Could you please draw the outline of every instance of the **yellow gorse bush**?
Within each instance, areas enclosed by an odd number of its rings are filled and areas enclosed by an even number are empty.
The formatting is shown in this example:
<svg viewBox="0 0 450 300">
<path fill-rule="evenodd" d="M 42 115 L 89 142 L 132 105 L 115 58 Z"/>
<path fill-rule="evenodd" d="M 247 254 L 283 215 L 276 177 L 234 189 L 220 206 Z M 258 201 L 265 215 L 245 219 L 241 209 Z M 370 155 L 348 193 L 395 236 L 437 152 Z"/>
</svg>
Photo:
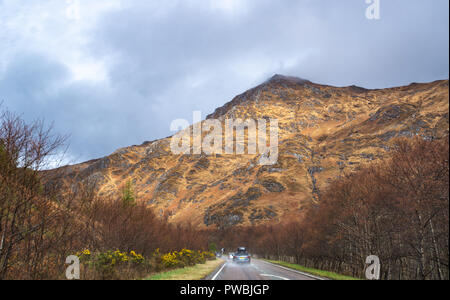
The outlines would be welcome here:
<svg viewBox="0 0 450 300">
<path fill-rule="evenodd" d="M 121 266 L 136 266 L 143 265 L 145 261 L 143 255 L 139 254 L 134 251 L 126 252 L 122 252 L 119 250 L 96 253 L 93 256 L 89 250 L 85 250 L 78 254 L 80 254 L 84 261 L 88 263 L 88 266 L 94 267 L 97 272 L 101 274 L 102 278 L 108 279 L 112 279 L 116 277 L 117 273 L 117 268 Z"/>
<path fill-rule="evenodd" d="M 142 254 L 137 253 L 133 250 L 129 252 L 121 252 L 120 250 L 92 253 L 88 248 L 76 254 L 78 255 L 83 262 L 86 262 L 88 267 L 94 267 L 97 272 L 105 279 L 115 278 L 119 271 L 118 268 L 122 266 L 125 267 L 129 266 L 136 267 L 141 266 L 147 268 L 149 267 L 155 270 L 159 270 L 175 268 L 180 268 L 204 263 L 208 260 L 215 259 L 214 253 L 202 251 L 195 251 L 188 249 L 183 249 L 180 251 L 175 251 L 164 254 L 160 254 L 160 249 L 156 249 L 151 256 L 149 260 L 146 260 Z"/>
<path fill-rule="evenodd" d="M 89 249 L 86 249 L 80 252 L 77 252 L 76 255 L 77 256 L 79 257 L 81 261 L 86 261 L 90 259 L 91 255 L 91 253 Z"/>
<path fill-rule="evenodd" d="M 187 249 L 183 249 L 180 251 L 175 251 L 161 256 L 161 261 L 164 267 L 168 268 L 179 267 L 192 266 L 198 264 L 203 264 L 208 260 L 215 259 L 215 255 L 209 252 L 195 251 Z"/>
<path fill-rule="evenodd" d="M 145 261 L 145 258 L 140 254 L 136 254 L 135 251 L 130 251 L 130 254 L 129 254 L 131 261 L 135 262 L 136 263 L 141 263 Z"/>
</svg>

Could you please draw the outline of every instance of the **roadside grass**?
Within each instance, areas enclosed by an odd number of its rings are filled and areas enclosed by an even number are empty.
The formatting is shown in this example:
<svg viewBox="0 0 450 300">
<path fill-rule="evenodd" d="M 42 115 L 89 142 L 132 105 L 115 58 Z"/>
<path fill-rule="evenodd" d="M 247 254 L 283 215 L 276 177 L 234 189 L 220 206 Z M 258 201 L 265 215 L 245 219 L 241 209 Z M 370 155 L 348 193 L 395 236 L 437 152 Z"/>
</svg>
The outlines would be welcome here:
<svg viewBox="0 0 450 300">
<path fill-rule="evenodd" d="M 198 264 L 194 266 L 178 269 L 151 275 L 144 280 L 202 280 L 221 265 L 225 261 L 217 259 L 216 260 L 208 261 L 204 264 Z"/>
<path fill-rule="evenodd" d="M 310 268 L 304 267 L 300 265 L 288 263 L 286 262 L 269 260 L 265 260 L 265 261 L 282 266 L 303 272 L 313 275 L 334 280 L 361 280 L 361 279 L 349 276 L 343 275 L 328 271 L 321 270 Z"/>
</svg>

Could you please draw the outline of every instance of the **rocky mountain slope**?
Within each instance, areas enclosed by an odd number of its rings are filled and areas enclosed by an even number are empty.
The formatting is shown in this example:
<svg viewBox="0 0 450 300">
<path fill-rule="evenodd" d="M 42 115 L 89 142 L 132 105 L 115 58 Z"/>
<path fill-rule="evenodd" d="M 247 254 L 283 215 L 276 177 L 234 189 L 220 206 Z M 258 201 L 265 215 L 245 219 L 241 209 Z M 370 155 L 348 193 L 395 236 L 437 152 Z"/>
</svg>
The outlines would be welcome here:
<svg viewBox="0 0 450 300">
<path fill-rule="evenodd" d="M 279 120 L 279 162 L 271 167 L 258 165 L 259 155 L 173 155 L 170 149 L 170 138 L 163 139 L 122 149 L 104 158 L 61 168 L 55 174 L 53 181 L 63 182 L 70 185 L 76 182 L 96 182 L 99 195 L 115 196 L 130 180 L 138 200 L 142 201 L 155 208 L 160 215 L 168 217 L 170 221 L 180 223 L 189 222 L 199 226 L 218 226 L 223 227 L 244 224 L 257 224 L 271 221 L 276 222 L 298 217 L 307 204 L 320 200 L 320 195 L 330 181 L 344 173 L 357 169 L 362 165 L 383 158 L 389 150 L 393 139 L 397 137 L 411 137 L 419 135 L 426 139 L 433 139 L 448 135 L 449 127 L 449 93 L 448 80 L 379 90 L 369 90 L 355 86 L 345 87 L 324 86 L 297 78 L 276 75 L 266 82 L 238 96 L 208 117 L 218 119 L 265 119 L 270 118 Z"/>
</svg>

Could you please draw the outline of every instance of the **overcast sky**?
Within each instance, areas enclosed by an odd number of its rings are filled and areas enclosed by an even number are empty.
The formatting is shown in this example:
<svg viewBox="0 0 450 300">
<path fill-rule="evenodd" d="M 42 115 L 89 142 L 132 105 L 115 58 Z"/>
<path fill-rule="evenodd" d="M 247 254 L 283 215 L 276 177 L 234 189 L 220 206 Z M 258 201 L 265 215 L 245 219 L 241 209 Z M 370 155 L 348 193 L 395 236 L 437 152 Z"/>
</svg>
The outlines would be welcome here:
<svg viewBox="0 0 450 300">
<path fill-rule="evenodd" d="M 68 157 L 74 162 L 105 156 L 122 147 L 169 136 L 171 120 L 181 118 L 192 120 L 193 110 L 203 110 L 203 117 L 244 91 L 257 85 L 276 73 L 301 77 L 319 83 L 341 86 L 354 84 L 368 88 L 381 88 L 449 78 L 449 0 L 380 0 L 380 20 L 366 19 L 366 0 L 77 0 L 0 0 L 0 102 L 29 121 L 40 118 L 55 122 L 56 132 L 71 135 Z"/>
</svg>

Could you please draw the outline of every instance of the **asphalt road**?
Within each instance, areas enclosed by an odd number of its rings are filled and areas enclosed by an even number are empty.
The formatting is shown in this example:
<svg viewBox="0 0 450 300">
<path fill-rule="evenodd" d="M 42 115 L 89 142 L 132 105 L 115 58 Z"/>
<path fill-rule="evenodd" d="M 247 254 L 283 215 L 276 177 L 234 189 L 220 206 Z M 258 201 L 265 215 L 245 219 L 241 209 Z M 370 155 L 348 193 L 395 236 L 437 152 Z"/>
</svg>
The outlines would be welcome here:
<svg viewBox="0 0 450 300">
<path fill-rule="evenodd" d="M 256 259 L 252 259 L 251 264 L 239 264 L 235 263 L 230 260 L 226 260 L 226 263 L 220 268 L 207 277 L 206 280 L 283 280 L 324 280 L 318 277 L 280 266 Z"/>
</svg>

